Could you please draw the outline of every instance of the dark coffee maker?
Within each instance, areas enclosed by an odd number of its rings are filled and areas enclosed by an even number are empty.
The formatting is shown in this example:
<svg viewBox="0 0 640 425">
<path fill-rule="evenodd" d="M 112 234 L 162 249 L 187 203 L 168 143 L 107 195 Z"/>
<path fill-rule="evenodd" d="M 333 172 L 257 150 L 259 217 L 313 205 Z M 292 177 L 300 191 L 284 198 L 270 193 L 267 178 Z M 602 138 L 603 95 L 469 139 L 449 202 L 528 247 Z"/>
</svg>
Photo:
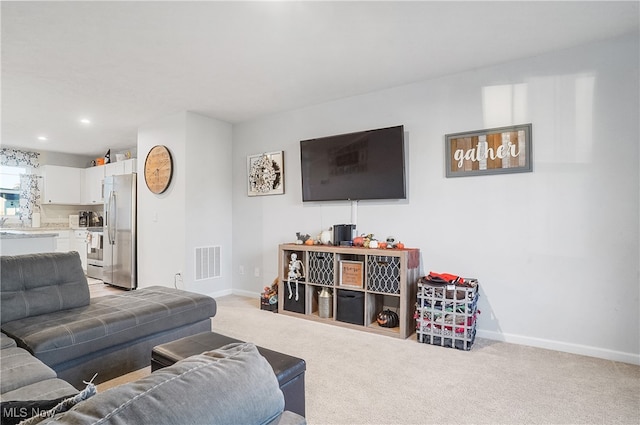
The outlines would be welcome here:
<svg viewBox="0 0 640 425">
<path fill-rule="evenodd" d="M 91 212 L 89 211 L 79 211 L 79 226 L 82 227 L 86 227 L 90 226 L 90 216 Z"/>
<path fill-rule="evenodd" d="M 333 228 L 334 235 L 333 236 L 333 244 L 343 246 L 352 246 L 352 241 L 355 236 L 356 230 L 356 225 L 352 224 L 340 224 L 338 225 L 334 225 Z"/>
</svg>

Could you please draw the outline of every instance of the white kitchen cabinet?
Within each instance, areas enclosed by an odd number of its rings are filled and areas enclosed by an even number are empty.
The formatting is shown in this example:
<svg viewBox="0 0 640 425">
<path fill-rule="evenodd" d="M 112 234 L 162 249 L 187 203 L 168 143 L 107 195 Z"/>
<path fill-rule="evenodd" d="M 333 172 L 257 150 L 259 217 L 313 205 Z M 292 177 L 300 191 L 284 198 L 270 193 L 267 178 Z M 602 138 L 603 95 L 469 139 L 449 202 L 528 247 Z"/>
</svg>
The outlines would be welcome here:
<svg viewBox="0 0 640 425">
<path fill-rule="evenodd" d="M 81 204 L 81 183 L 83 170 L 79 168 L 68 167 L 49 165 L 42 166 L 43 184 L 43 192 L 42 203 L 47 204 Z"/>
<path fill-rule="evenodd" d="M 72 245 L 70 241 L 70 232 L 73 233 L 73 231 L 64 229 L 50 229 L 48 230 L 30 230 L 21 232 L 28 236 L 24 237 L 32 237 L 36 235 L 41 235 L 41 236 L 53 234 L 57 234 L 54 239 L 55 239 L 55 245 L 54 252 L 67 252 L 75 249 Z"/>
<path fill-rule="evenodd" d="M 120 161 L 112 163 L 107 164 L 104 166 L 105 170 L 105 177 L 108 176 L 117 175 L 130 174 L 137 171 L 137 163 L 135 158 L 134 158 L 123 161 Z"/>
<path fill-rule="evenodd" d="M 84 176 L 82 180 L 82 203 L 87 205 L 102 204 L 104 195 L 103 193 L 105 172 L 105 166 L 95 166 L 83 170 Z"/>
<path fill-rule="evenodd" d="M 127 160 L 123 161 L 124 165 L 124 174 L 129 174 L 138 172 L 137 171 L 137 160 L 136 158 L 132 158 Z"/>
<path fill-rule="evenodd" d="M 73 230 L 70 232 L 71 236 L 69 240 L 70 246 L 70 251 L 76 251 L 79 253 L 83 269 L 86 273 L 87 267 L 87 236 L 88 230 L 78 230 Z"/>
<path fill-rule="evenodd" d="M 104 164 L 105 172 L 105 177 L 115 175 L 120 175 L 125 174 L 125 169 L 123 160 L 119 162 L 110 163 L 105 165 Z"/>
<path fill-rule="evenodd" d="M 72 250 L 71 246 L 70 237 L 70 231 L 66 230 L 57 230 L 54 232 L 58 233 L 58 237 L 56 237 L 56 252 L 68 252 Z"/>
</svg>

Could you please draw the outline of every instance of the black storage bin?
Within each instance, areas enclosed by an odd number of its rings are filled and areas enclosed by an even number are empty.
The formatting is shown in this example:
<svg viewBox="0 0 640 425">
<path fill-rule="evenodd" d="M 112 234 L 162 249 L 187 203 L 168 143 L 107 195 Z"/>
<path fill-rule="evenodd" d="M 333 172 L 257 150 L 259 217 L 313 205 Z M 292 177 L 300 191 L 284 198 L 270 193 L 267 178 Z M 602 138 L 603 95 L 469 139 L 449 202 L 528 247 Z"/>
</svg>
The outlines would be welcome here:
<svg viewBox="0 0 640 425">
<path fill-rule="evenodd" d="M 290 285 L 291 287 L 291 298 L 289 298 L 290 294 L 289 289 L 289 285 L 286 280 L 284 283 L 284 294 L 278 294 L 279 297 L 284 297 L 284 309 L 288 311 L 305 314 L 305 284 L 298 283 L 298 300 L 296 300 L 296 284 L 292 282 Z"/>
<path fill-rule="evenodd" d="M 336 319 L 339 321 L 359 325 L 364 325 L 364 304 L 365 296 L 364 292 L 337 289 L 337 304 Z"/>
</svg>

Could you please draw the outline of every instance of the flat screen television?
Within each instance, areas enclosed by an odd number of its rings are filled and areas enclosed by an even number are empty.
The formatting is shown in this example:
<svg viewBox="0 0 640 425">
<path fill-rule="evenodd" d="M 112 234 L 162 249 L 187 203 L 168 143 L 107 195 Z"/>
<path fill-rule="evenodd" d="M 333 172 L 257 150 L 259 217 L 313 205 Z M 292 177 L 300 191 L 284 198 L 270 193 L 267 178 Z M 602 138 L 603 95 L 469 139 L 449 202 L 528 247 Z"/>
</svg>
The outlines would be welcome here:
<svg viewBox="0 0 640 425">
<path fill-rule="evenodd" d="M 392 127 L 363 131 L 300 141 L 302 186 L 302 197 L 304 202 L 311 201 L 394 199 L 406 199 L 404 155 L 404 129 L 402 125 Z"/>
</svg>

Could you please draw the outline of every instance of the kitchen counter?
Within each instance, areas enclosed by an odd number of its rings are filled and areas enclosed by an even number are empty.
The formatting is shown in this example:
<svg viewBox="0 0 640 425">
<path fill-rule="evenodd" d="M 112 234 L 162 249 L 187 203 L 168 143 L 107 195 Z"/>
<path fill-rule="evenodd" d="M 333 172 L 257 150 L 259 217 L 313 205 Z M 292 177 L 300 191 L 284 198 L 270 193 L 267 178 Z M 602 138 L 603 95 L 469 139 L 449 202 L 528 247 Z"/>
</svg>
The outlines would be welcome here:
<svg viewBox="0 0 640 425">
<path fill-rule="evenodd" d="M 65 226 L 59 225 L 61 226 L 53 226 L 31 227 L 4 227 L 0 228 L 0 232 L 21 233 L 48 232 L 65 231 L 87 229 L 86 227 L 73 227 Z"/>
<path fill-rule="evenodd" d="M 59 234 L 54 232 L 34 233 L 13 230 L 11 231 L 0 231 L 0 255 L 17 255 L 50 252 L 55 252 L 57 245 L 56 239 Z"/>
<path fill-rule="evenodd" d="M 7 231 L 0 231 L 0 240 L 11 239 L 37 238 L 41 238 L 56 237 L 60 235 L 58 233 L 50 232 L 42 233 L 28 232 L 13 230 Z"/>
</svg>

